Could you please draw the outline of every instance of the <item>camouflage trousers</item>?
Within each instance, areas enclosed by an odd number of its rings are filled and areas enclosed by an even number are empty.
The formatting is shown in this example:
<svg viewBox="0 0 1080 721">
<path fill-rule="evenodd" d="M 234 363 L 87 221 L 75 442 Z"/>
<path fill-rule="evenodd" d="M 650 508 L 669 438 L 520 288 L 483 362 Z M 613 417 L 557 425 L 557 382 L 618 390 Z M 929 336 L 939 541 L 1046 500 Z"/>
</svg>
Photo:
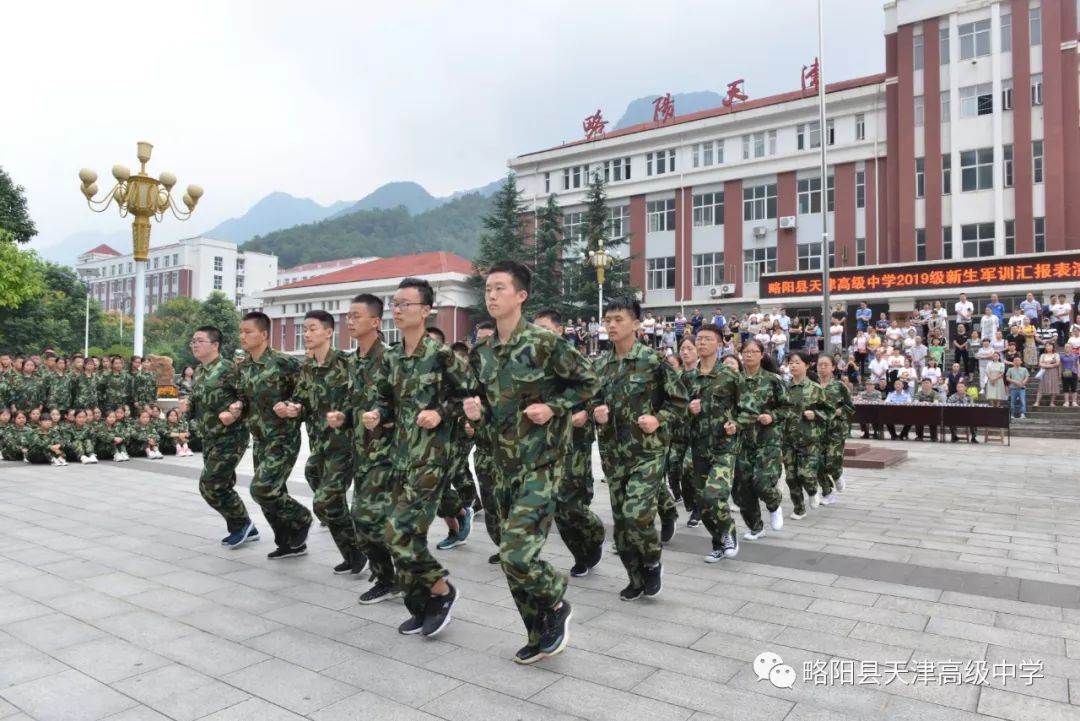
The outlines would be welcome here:
<svg viewBox="0 0 1080 721">
<path fill-rule="evenodd" d="M 449 573 L 431 554 L 427 541 L 428 530 L 436 514 L 447 480 L 444 466 L 425 466 L 404 471 L 393 470 L 390 475 L 390 485 L 397 490 L 397 498 L 385 530 L 387 543 L 394 561 L 398 584 L 404 596 L 405 604 L 412 615 L 423 615 L 434 584 Z"/>
<path fill-rule="evenodd" d="M 824 457 L 821 466 L 822 471 L 819 477 L 819 483 L 822 494 L 827 496 L 831 494 L 837 480 L 839 480 L 843 472 L 844 451 L 848 434 L 849 424 L 846 420 L 840 420 L 832 423 L 824 437 Z"/>
<path fill-rule="evenodd" d="M 496 546 L 500 546 L 500 523 L 499 508 L 495 496 L 495 466 L 493 457 L 487 452 L 482 452 L 478 446 L 473 458 L 474 467 L 480 498 L 484 511 L 485 528 L 489 537 Z"/>
<path fill-rule="evenodd" d="M 396 493 L 392 484 L 394 477 L 390 465 L 369 466 L 358 464 L 355 475 L 355 483 L 352 504 L 352 516 L 362 551 L 367 555 L 376 580 L 385 583 L 392 583 L 395 578 L 393 558 L 387 540 L 387 523 L 395 505 Z"/>
<path fill-rule="evenodd" d="M 564 472 L 558 482 L 554 520 L 560 536 L 576 562 L 583 562 L 592 550 L 604 543 L 605 531 L 602 521 L 590 508 L 594 493 L 593 486 L 591 444 L 587 448 L 579 447 L 573 448 Z"/>
<path fill-rule="evenodd" d="M 453 449 L 447 469 L 448 480 L 437 512 L 439 517 L 446 518 L 458 515 L 463 509 L 471 507 L 476 500 L 477 494 L 476 487 L 469 469 L 468 458 L 468 446 Z"/>
<path fill-rule="evenodd" d="M 635 457 L 612 458 L 607 476 L 614 524 L 614 537 L 618 552 L 632 585 L 639 587 L 644 585 L 643 570 L 660 562 L 661 548 L 658 532 L 654 525 L 658 510 L 658 499 L 661 493 L 671 499 L 663 478 L 666 450 L 650 452 L 642 450 Z"/>
<path fill-rule="evenodd" d="M 94 454 L 101 460 L 112 460 L 121 446 L 116 445 L 111 441 L 109 442 L 98 442 L 94 444 L 93 449 Z"/>
<path fill-rule="evenodd" d="M 751 532 L 757 533 L 763 529 L 763 523 L 759 504 L 763 501 L 770 512 L 780 507 L 782 496 L 777 486 L 781 475 L 781 451 L 778 443 L 768 443 L 760 445 L 754 445 L 742 439 L 735 465 L 733 496 L 745 524 Z"/>
<path fill-rule="evenodd" d="M 676 501 L 681 499 L 684 503 L 687 511 L 692 511 L 694 507 L 694 499 L 695 489 L 688 477 L 689 445 L 684 439 L 677 439 L 672 441 L 667 456 L 665 469 L 669 488 Z"/>
<path fill-rule="evenodd" d="M 243 501 L 235 489 L 237 479 L 235 470 L 246 449 L 247 439 L 242 442 L 234 440 L 204 444 L 203 457 L 203 468 L 199 482 L 199 491 L 204 500 L 225 519 L 229 533 L 241 530 L 250 520 Z"/>
<path fill-rule="evenodd" d="M 67 448 L 68 454 L 76 459 L 82 456 L 88 456 L 94 454 L 94 444 L 92 440 L 87 438 L 82 440 L 73 440 Z M 72 459 L 69 457 L 68 460 Z"/>
<path fill-rule="evenodd" d="M 724 534 L 735 535 L 736 525 L 731 515 L 728 503 L 733 482 L 736 457 L 734 452 L 722 452 L 714 451 L 708 454 L 693 457 L 689 483 L 694 489 L 697 509 L 701 515 L 702 521 L 712 538 L 712 548 L 718 551 L 721 547 L 721 539 Z"/>
<path fill-rule="evenodd" d="M 550 465 L 537 468 L 521 468 L 509 475 L 499 468 L 495 491 L 501 521 L 499 554 L 500 562 L 513 598 L 528 634 L 528 644 L 538 645 L 540 637 L 540 621 L 542 612 L 557 605 L 565 593 L 567 581 L 551 564 L 541 559 L 540 555 L 547 538 L 556 510 L 556 469 Z"/>
<path fill-rule="evenodd" d="M 337 448 L 315 446 L 312 450 L 305 466 L 305 476 L 314 491 L 313 508 L 315 516 L 326 525 L 343 559 L 350 560 L 354 551 L 359 550 L 359 542 L 347 501 L 347 493 L 353 478 L 353 452 L 351 447 Z"/>
<path fill-rule="evenodd" d="M 822 444 L 817 440 L 796 445 L 784 445 L 783 452 L 785 479 L 795 513 L 802 514 L 806 512 L 806 497 L 817 495 L 823 457 Z"/>
<path fill-rule="evenodd" d="M 289 536 L 310 526 L 312 521 L 311 512 L 288 493 L 287 480 L 295 464 L 299 452 L 300 438 L 298 432 L 287 435 L 276 435 L 261 439 L 253 439 L 254 476 L 250 485 L 250 492 L 253 499 L 261 508 L 274 533 L 275 542 L 278 547 L 287 545 Z"/>
</svg>

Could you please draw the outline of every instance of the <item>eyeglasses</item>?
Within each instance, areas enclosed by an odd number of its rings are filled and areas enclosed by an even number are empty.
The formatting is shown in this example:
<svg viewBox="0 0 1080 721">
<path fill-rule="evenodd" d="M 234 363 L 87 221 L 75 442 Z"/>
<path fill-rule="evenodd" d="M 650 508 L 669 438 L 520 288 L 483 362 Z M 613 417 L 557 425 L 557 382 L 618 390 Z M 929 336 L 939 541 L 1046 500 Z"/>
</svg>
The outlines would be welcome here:
<svg viewBox="0 0 1080 721">
<path fill-rule="evenodd" d="M 212 342 L 207 339 L 192 339 L 189 344 L 189 345 L 193 347 L 202 344 L 208 344 Z"/>
<path fill-rule="evenodd" d="M 422 302 L 394 301 L 391 303 L 391 307 L 396 310 L 406 310 L 413 306 L 423 306 L 428 305 Z"/>
</svg>

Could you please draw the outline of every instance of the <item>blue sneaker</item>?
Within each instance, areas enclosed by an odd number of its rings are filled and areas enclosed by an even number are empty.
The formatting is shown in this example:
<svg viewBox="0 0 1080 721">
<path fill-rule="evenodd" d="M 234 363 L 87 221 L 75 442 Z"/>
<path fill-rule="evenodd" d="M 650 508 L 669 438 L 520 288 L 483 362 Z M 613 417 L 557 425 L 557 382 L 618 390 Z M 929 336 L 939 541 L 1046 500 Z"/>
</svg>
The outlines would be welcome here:
<svg viewBox="0 0 1080 721">
<path fill-rule="evenodd" d="M 243 528 L 230 534 L 223 540 L 223 544 L 232 548 L 238 548 L 246 542 L 255 542 L 259 540 L 259 534 L 252 521 L 249 520 Z"/>
<path fill-rule="evenodd" d="M 475 512 L 473 508 L 466 508 L 465 517 L 459 520 L 459 530 L 457 534 L 458 539 L 462 542 L 466 541 L 471 533 L 472 529 Z"/>
</svg>

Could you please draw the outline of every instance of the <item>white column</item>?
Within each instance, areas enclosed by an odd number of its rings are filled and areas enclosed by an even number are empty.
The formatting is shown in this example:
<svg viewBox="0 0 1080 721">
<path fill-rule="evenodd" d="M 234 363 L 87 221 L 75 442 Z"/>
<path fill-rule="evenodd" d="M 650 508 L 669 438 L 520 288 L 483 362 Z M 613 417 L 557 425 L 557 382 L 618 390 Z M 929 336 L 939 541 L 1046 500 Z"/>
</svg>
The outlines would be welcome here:
<svg viewBox="0 0 1080 721">
<path fill-rule="evenodd" d="M 959 115 L 959 105 L 958 86 L 959 80 L 957 64 L 959 55 L 958 15 L 952 12 L 949 16 L 949 63 L 948 67 L 950 102 L 950 121 L 949 125 L 951 168 L 951 213 L 950 224 L 952 228 L 952 259 L 962 258 L 962 246 L 958 197 L 961 191 L 960 155 L 957 130 Z"/>
<path fill-rule="evenodd" d="M 147 261 L 135 261 L 135 283 L 133 312 L 134 318 L 134 339 L 133 354 L 143 356 L 143 319 L 145 311 L 146 292 L 145 281 L 145 276 Z"/>
<path fill-rule="evenodd" d="M 994 1 L 991 5 L 991 58 L 993 105 L 994 111 L 992 115 L 994 178 L 993 192 L 994 202 L 995 255 L 1000 257 L 1005 254 L 1004 184 L 1003 124 L 1004 112 L 1002 103 L 1001 32 L 1000 3 Z"/>
</svg>

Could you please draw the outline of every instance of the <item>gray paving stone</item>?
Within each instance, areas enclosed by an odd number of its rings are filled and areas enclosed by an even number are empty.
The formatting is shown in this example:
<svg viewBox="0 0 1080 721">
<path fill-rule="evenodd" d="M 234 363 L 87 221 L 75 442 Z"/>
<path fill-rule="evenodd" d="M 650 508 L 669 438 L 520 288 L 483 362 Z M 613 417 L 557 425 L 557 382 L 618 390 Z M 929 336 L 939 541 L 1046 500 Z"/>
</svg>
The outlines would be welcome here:
<svg viewBox="0 0 1080 721">
<path fill-rule="evenodd" d="M 224 681 L 253 695 L 301 715 L 306 715 L 356 693 L 358 688 L 278 659 L 271 659 L 264 662 L 224 676 Z"/>
<path fill-rule="evenodd" d="M 439 717 L 367 692 L 361 692 L 314 713 L 309 717 L 315 721 L 367 721 L 372 718 L 381 721 L 439 721 Z"/>
<path fill-rule="evenodd" d="M 102 721 L 170 721 L 168 717 L 143 705 L 137 705 L 137 706 L 109 717 Z"/>
<path fill-rule="evenodd" d="M 567 713 L 576 714 L 597 721 L 621 721 L 630 717 L 643 721 L 685 721 L 693 714 L 688 707 L 666 703 L 645 695 L 640 695 L 601 686 L 574 678 L 563 678 L 532 697 L 533 702 Z"/>
<path fill-rule="evenodd" d="M 745 664 L 724 656 L 637 638 L 627 638 L 604 652 L 612 656 L 649 665 L 695 678 L 722 683 L 734 676 Z"/>
<path fill-rule="evenodd" d="M 984 714 L 1013 721 L 1080 721 L 1080 707 L 1050 701 L 1016 693 L 989 688 L 983 688 L 978 705 L 978 712 Z"/>
<path fill-rule="evenodd" d="M 3 627 L 7 633 L 29 645 L 47 652 L 104 636 L 102 631 L 89 624 L 59 613 L 47 615 L 10 624 Z"/>
<path fill-rule="evenodd" d="M 133 611 L 136 607 L 118 598 L 95 591 L 81 589 L 75 593 L 49 598 L 45 603 L 53 609 L 64 614 L 80 620 L 92 623 L 97 620 Z"/>
<path fill-rule="evenodd" d="M 295 603 L 295 604 L 275 609 L 261 615 L 264 618 L 330 638 L 334 638 L 364 626 L 369 622 L 361 618 L 307 603 Z"/>
<path fill-rule="evenodd" d="M 278 629 L 282 625 L 269 619 L 245 612 L 219 606 L 214 608 L 185 615 L 179 618 L 180 622 L 233 641 L 240 641 Z"/>
<path fill-rule="evenodd" d="M 300 716 L 280 707 L 258 698 L 251 698 L 203 717 L 200 721 L 304 721 L 304 717 Z"/>
<path fill-rule="evenodd" d="M 418 708 L 458 686 L 461 682 L 457 679 L 433 671 L 377 656 L 358 650 L 358 656 L 323 671 L 324 675 L 405 704 Z M 423 644 L 426 639 L 413 637 L 405 640 Z M 514 673 L 510 668 L 505 673 Z"/>
<path fill-rule="evenodd" d="M 925 631 L 931 633 L 1006 646 L 1020 646 L 1037 652 L 1064 655 L 1065 647 L 1063 639 L 994 627 L 985 626 L 946 619 L 931 618 Z"/>
<path fill-rule="evenodd" d="M 127 640 L 145 647 L 154 647 L 159 644 L 194 633 L 196 630 L 187 625 L 153 612 L 139 609 L 127 613 L 100 619 L 94 622 L 97 627 L 113 635 Z"/>
<path fill-rule="evenodd" d="M 154 644 L 155 651 L 164 657 L 213 677 L 217 677 L 267 660 L 267 655 L 241 644 L 219 638 L 207 633 L 192 630 L 192 633 L 177 638 Z"/>
<path fill-rule="evenodd" d="M 55 657 L 68 665 L 105 684 L 109 684 L 168 665 L 170 661 L 143 648 L 118 638 L 106 637 L 64 648 L 54 652 Z"/>
<path fill-rule="evenodd" d="M 548 706 L 497 693 L 481 687 L 469 684 L 463 684 L 425 705 L 420 709 L 451 721 L 477 721 L 477 709 L 484 709 L 490 719 L 512 719 L 516 721 L 572 721 L 576 719 L 585 719 L 590 717 L 559 711 Z"/>
<path fill-rule="evenodd" d="M 77 671 L 69 669 L 60 673 L 31 681 L 5 689 L 2 693 L 5 699 L 39 721 L 95 721 L 136 705 L 135 701 L 117 692 L 105 685 Z"/>
<path fill-rule="evenodd" d="M 53 613 L 53 609 L 47 605 L 19 596 L 10 594 L 5 597 L 0 605 L 0 627 L 37 617 L 45 616 Z"/>
<path fill-rule="evenodd" d="M 80 580 L 84 586 L 117 597 L 122 598 L 158 588 L 158 585 L 150 581 L 122 572 L 115 572 Z"/>
<path fill-rule="evenodd" d="M 696 711 L 714 715 L 718 718 L 737 718 L 755 721 L 782 721 L 792 709 L 793 703 L 751 692 L 732 689 L 726 685 L 689 678 L 683 675 L 661 670 L 634 688 L 635 693 L 654 699 L 685 707 L 690 707 Z"/>
</svg>

